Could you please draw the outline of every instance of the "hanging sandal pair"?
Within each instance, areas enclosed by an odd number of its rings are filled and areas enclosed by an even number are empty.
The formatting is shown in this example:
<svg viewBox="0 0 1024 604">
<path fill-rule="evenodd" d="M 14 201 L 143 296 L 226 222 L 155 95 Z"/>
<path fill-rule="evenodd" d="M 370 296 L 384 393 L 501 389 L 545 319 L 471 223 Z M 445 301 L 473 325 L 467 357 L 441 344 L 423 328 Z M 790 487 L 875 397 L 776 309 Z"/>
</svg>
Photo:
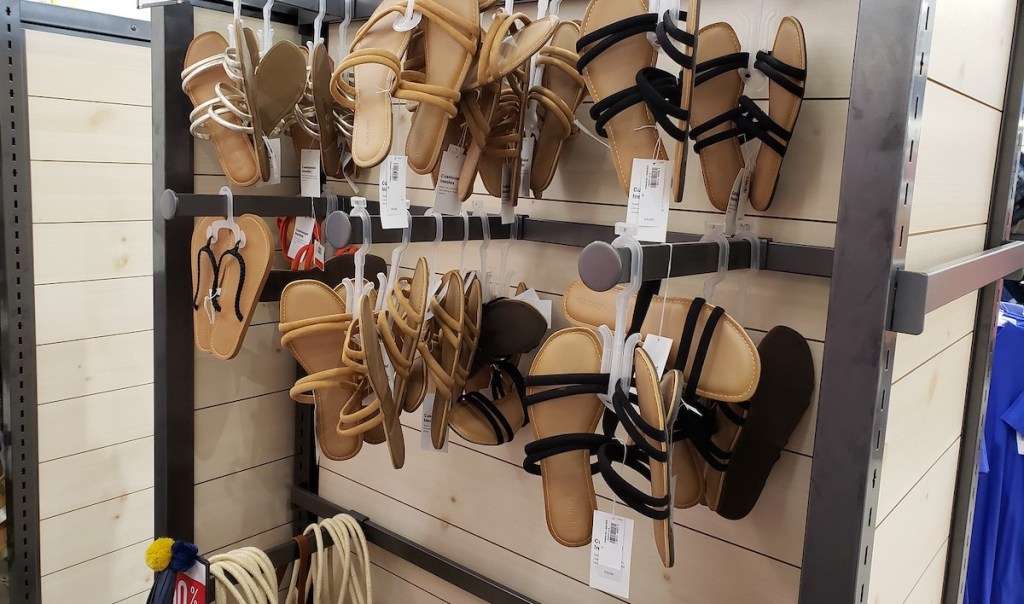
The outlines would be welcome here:
<svg viewBox="0 0 1024 604">
<path fill-rule="evenodd" d="M 448 121 L 456 116 L 461 86 L 467 75 L 478 41 L 479 0 L 416 0 L 415 9 L 422 17 L 416 28 L 395 27 L 404 16 L 408 0 L 384 0 L 360 29 L 352 43 L 350 52 L 334 72 L 330 85 L 335 101 L 355 113 L 352 134 L 352 152 L 355 165 L 366 168 L 376 166 L 391 152 L 393 128 L 392 98 L 417 103 L 405 151 L 411 168 L 418 174 L 430 173 L 438 161 Z M 417 28 L 425 49 L 422 77 L 403 69 L 403 58 Z"/>
<path fill-rule="evenodd" d="M 776 192 L 782 165 L 802 105 L 807 66 L 805 37 L 800 21 L 787 15 L 782 20 L 771 52 L 758 51 L 754 65 L 769 81 L 768 112 L 763 111 L 752 99 L 743 95 L 744 80 L 739 71 L 748 67 L 749 54 L 741 51 L 740 43 L 732 27 L 726 23 L 716 23 L 703 28 L 699 34 L 700 46 L 698 51 L 691 136 L 695 142 L 694 149 L 700 156 L 706 191 L 711 204 L 720 211 L 727 211 L 737 177 L 744 168 L 751 170 L 749 196 L 750 206 L 758 212 L 769 209 Z M 756 140 L 761 142 L 752 165 L 744 166 L 745 157 L 741 145 Z"/>
<path fill-rule="evenodd" d="M 191 242 L 193 293 L 193 323 L 196 348 L 223 360 L 229 360 L 238 354 L 269 274 L 273 248 L 271 231 L 265 221 L 258 216 L 246 214 L 235 219 L 239 234 L 238 240 L 225 228 L 214 230 L 218 218 L 203 218 L 196 223 Z"/>
<path fill-rule="evenodd" d="M 182 88 L 192 101 L 194 108 L 190 115 L 190 131 L 197 139 L 213 141 L 225 176 L 236 186 L 247 186 L 270 179 L 270 162 L 265 140 L 278 134 L 301 96 L 304 83 L 304 63 L 301 51 L 292 43 L 284 41 L 274 45 L 261 59 L 254 33 L 236 20 L 232 28 L 234 36 L 230 46 L 219 32 L 206 32 L 196 37 L 189 45 L 182 74 Z"/>
<path fill-rule="evenodd" d="M 624 193 L 629 190 L 634 160 L 667 160 L 667 155 L 656 124 L 677 141 L 672 178 L 672 196 L 677 202 L 682 199 L 687 141 L 690 120 L 696 35 L 700 4 L 699 0 L 690 0 L 689 9 L 672 16 L 668 10 L 662 15 L 650 14 L 648 0 L 591 0 L 582 23 L 582 36 L 576 45 L 581 55 L 577 67 L 584 78 L 594 103 L 590 111 L 598 134 L 609 139 L 619 181 Z M 680 68 L 679 77 L 657 68 L 658 49 L 648 40 L 653 35 L 663 50 Z"/>
</svg>

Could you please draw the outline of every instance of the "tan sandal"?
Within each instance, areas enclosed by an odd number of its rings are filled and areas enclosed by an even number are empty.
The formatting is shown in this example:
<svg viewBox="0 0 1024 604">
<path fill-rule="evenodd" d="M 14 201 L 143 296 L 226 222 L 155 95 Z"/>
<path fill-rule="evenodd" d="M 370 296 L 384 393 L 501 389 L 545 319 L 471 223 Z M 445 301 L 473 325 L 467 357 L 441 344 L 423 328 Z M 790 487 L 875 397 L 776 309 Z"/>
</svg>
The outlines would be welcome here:
<svg viewBox="0 0 1024 604">
<path fill-rule="evenodd" d="M 395 375 L 393 396 L 403 411 L 413 412 L 422 402 L 425 391 L 426 382 L 423 364 L 414 365 L 417 348 L 423 336 L 429 285 L 431 275 L 426 260 L 421 257 L 417 262 L 413 276 L 400 279 L 387 299 L 387 310 L 378 314 L 377 329 Z"/>
<path fill-rule="evenodd" d="M 462 393 L 456 391 L 456 374 L 458 369 L 464 322 L 464 282 L 458 271 L 451 271 L 442 278 L 442 294 L 430 301 L 432 316 L 427 322 L 424 337 L 419 343 L 418 348 L 434 389 L 434 399 L 431 420 L 431 441 L 435 449 L 442 449 L 447 439 L 448 417 L 453 400 Z"/>
<path fill-rule="evenodd" d="M 196 348 L 204 352 L 210 352 L 212 330 L 214 318 L 210 304 L 216 294 L 213 290 L 218 266 L 216 253 L 213 249 L 213 239 L 206 233 L 217 218 L 207 217 L 196 222 L 191 240 L 192 278 L 194 290 L 193 301 L 193 331 Z"/>
<path fill-rule="evenodd" d="M 544 191 L 550 186 L 565 143 L 577 130 L 575 123 L 575 113 L 580 106 L 586 93 L 585 81 L 575 68 L 580 56 L 574 51 L 581 34 L 580 21 L 566 21 L 559 24 L 552 37 L 550 45 L 542 48 L 536 63 L 544 66 L 543 79 L 529 91 L 529 100 L 538 104 L 537 118 L 539 135 L 535 145 L 531 164 L 530 185 L 535 198 L 542 197 Z"/>
<path fill-rule="evenodd" d="M 315 427 L 318 443 L 322 452 L 327 458 L 337 461 L 349 460 L 358 453 L 362 445 L 361 435 L 341 435 L 336 428 L 343 411 L 360 404 L 368 390 L 366 382 L 358 372 L 343 364 L 338 343 L 343 340 L 353 319 L 352 315 L 346 312 L 344 297 L 319 281 L 305 280 L 291 283 L 283 290 L 281 298 L 281 319 L 282 345 L 288 349 L 308 374 L 297 382 L 289 394 L 297 402 L 315 405 Z"/>
</svg>

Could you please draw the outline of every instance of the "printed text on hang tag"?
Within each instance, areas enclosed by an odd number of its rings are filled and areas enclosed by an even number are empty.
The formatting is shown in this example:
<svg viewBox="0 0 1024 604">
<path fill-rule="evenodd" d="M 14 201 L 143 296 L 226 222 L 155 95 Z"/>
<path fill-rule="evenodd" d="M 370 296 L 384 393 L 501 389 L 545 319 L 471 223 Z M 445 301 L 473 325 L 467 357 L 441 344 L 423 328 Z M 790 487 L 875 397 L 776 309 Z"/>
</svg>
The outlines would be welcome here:
<svg viewBox="0 0 1024 604">
<path fill-rule="evenodd" d="M 440 163 L 438 179 L 435 189 L 434 211 L 444 214 L 458 214 L 462 204 L 459 194 L 460 177 L 466 157 L 464 149 L 455 145 L 449 145 L 448 149 L 443 153 Z"/>
<path fill-rule="evenodd" d="M 629 598 L 629 589 L 633 528 L 633 520 L 599 511 L 594 512 L 591 547 L 590 576 L 589 586 L 625 598 Z"/>
<path fill-rule="evenodd" d="M 321 165 L 319 149 L 302 149 L 300 156 L 300 195 L 303 197 L 319 197 L 321 193 L 320 172 Z"/>
<path fill-rule="evenodd" d="M 294 219 L 294 231 L 290 242 L 287 256 L 294 259 L 302 248 L 311 242 L 314 229 L 316 222 L 314 218 L 307 216 L 303 217 L 301 216 Z"/>
<path fill-rule="evenodd" d="M 669 184 L 671 163 L 663 160 L 649 160 L 635 159 L 633 164 L 627 212 L 626 224 L 637 227 L 637 239 L 652 242 L 665 242 L 667 238 L 670 190 Z"/>
<path fill-rule="evenodd" d="M 408 220 L 406 198 L 406 184 L 407 156 L 391 155 L 381 164 L 380 181 L 381 223 L 384 229 L 397 229 L 409 227 Z"/>
</svg>

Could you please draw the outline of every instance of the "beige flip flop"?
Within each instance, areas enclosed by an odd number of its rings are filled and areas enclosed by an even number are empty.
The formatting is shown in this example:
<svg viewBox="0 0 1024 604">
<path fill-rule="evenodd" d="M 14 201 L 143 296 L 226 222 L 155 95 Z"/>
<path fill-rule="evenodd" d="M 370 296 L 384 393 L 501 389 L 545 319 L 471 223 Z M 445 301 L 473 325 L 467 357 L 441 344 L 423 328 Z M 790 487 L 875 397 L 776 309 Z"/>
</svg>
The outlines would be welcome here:
<svg viewBox="0 0 1024 604">
<path fill-rule="evenodd" d="M 337 461 L 349 460 L 358 453 L 362 445 L 362 438 L 359 434 L 348 436 L 339 434 L 336 428 L 343 411 L 360 404 L 368 390 L 367 384 L 359 373 L 343 364 L 339 344 L 343 339 L 353 318 L 351 314 L 346 312 L 344 298 L 323 283 L 311 280 L 291 282 L 283 291 L 280 302 L 282 342 L 307 373 L 291 390 L 290 394 L 297 402 L 315 405 L 315 427 L 318 443 L 322 452 L 327 458 Z"/>
<path fill-rule="evenodd" d="M 427 322 L 424 338 L 417 345 L 434 389 L 434 400 L 431 421 L 431 440 L 435 449 L 442 449 L 447 438 L 448 417 L 452 403 L 462 392 L 455 392 L 464 321 L 464 283 L 459 271 L 451 271 L 442 278 L 441 294 L 430 300 L 432 317 Z"/>
<path fill-rule="evenodd" d="M 251 125 L 225 106 L 225 99 L 235 105 L 245 105 L 244 95 L 234 87 L 234 82 L 226 67 L 228 43 L 220 33 L 210 31 L 196 36 L 189 45 L 182 74 L 182 88 L 192 102 L 194 109 L 190 115 L 190 131 L 195 138 L 213 141 L 222 168 L 226 176 L 233 185 L 243 187 L 250 186 L 260 179 L 260 170 L 256 152 L 250 137 L 244 130 Z M 214 115 L 222 119 L 210 119 Z"/>
<path fill-rule="evenodd" d="M 761 110 L 753 114 L 756 124 L 768 131 L 762 136 L 759 132 L 758 137 L 762 140 L 751 178 L 750 203 L 755 211 L 766 211 L 769 207 L 776 191 L 784 157 L 801 109 L 807 70 L 806 42 L 802 25 L 797 19 L 787 16 L 782 19 L 771 53 L 758 52 L 754 66 L 769 78 L 769 109 L 766 117 Z"/>
<path fill-rule="evenodd" d="M 240 350 L 247 330 L 269 274 L 274 247 L 273 236 L 268 225 L 261 217 L 245 213 L 236 220 L 245 241 L 236 241 L 222 230 L 219 239 L 214 246 L 215 254 L 218 250 L 217 242 L 230 247 L 217 255 L 218 270 L 216 286 L 220 293 L 217 302 L 220 308 L 212 327 L 210 352 L 215 356 L 225 360 L 234 358 Z"/>
<path fill-rule="evenodd" d="M 667 156 L 651 112 L 642 102 L 638 102 L 613 115 L 605 124 L 601 118 L 602 102 L 621 92 L 636 86 L 636 76 L 643 68 L 655 67 L 657 60 L 657 52 L 644 33 L 651 31 L 659 16 L 648 13 L 648 0 L 592 0 L 588 5 L 581 27 L 582 36 L 577 44 L 581 57 L 579 64 L 589 92 L 595 103 L 590 114 L 598 121 L 598 134 L 607 134 L 611 147 L 616 170 L 623 192 L 628 192 L 634 158 L 665 160 Z M 610 47 L 604 47 L 613 40 L 612 33 L 622 30 L 618 23 L 626 20 L 649 23 L 649 27 L 636 27 L 636 34 L 617 41 Z"/>
<path fill-rule="evenodd" d="M 529 91 L 529 100 L 538 102 L 538 126 L 539 134 L 532 159 L 530 181 L 534 197 L 541 197 L 551 183 L 565 143 L 575 131 L 575 113 L 581 104 L 586 93 L 585 81 L 575 68 L 580 56 L 574 51 L 581 35 L 581 25 L 579 21 L 565 21 L 560 23 L 555 30 L 549 45 L 540 50 L 536 65 L 544 65 L 543 79 Z"/>
<path fill-rule="evenodd" d="M 597 508 L 590 459 L 599 446 L 607 442 L 607 438 L 594 433 L 606 408 L 596 394 L 605 392 L 608 380 L 606 374 L 602 385 L 600 375 L 602 350 L 599 338 L 593 330 L 582 328 L 568 328 L 556 332 L 542 346 L 531 367 L 526 405 L 536 441 L 527 445 L 524 470 L 542 476 L 546 519 L 549 531 L 556 541 L 568 547 L 580 547 L 590 543 L 594 512 Z M 595 377 L 590 388 L 548 388 L 563 385 L 567 376 L 577 378 L 581 373 Z"/>
</svg>

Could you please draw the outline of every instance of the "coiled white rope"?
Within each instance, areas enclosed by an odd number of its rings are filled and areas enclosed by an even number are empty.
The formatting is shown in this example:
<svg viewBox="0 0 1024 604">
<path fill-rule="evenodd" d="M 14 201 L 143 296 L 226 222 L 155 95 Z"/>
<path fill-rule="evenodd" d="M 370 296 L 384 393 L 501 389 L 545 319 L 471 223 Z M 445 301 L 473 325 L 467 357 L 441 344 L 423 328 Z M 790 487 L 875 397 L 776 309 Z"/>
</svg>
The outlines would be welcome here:
<svg viewBox="0 0 1024 604">
<path fill-rule="evenodd" d="M 216 604 L 278 604 L 278 586 L 276 572 L 271 561 L 263 551 L 253 547 L 247 547 L 210 557 L 210 573 L 215 580 Z"/>
<path fill-rule="evenodd" d="M 343 514 L 332 518 L 324 519 L 318 524 L 308 525 L 303 534 L 313 536 L 316 542 L 316 552 L 311 555 L 310 571 L 303 586 L 298 586 L 298 572 L 293 571 L 285 604 L 305 604 L 311 589 L 313 593 L 312 604 L 372 604 L 372 593 L 368 545 L 361 527 L 353 517 Z M 324 531 L 334 543 L 333 547 L 324 548 Z"/>
</svg>

